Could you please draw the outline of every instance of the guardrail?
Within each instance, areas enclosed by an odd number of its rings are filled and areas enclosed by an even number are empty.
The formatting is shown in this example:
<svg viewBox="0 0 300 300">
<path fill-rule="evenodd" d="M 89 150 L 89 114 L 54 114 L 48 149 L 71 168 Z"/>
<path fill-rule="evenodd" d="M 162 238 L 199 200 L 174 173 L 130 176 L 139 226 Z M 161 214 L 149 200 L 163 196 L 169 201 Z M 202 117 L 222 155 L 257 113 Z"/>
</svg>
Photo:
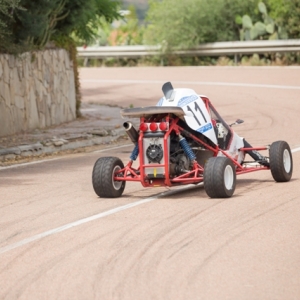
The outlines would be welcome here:
<svg viewBox="0 0 300 300">
<path fill-rule="evenodd" d="M 237 55 L 246 54 L 251 54 L 258 53 L 256 54 L 269 53 L 283 53 L 300 51 L 300 39 L 293 40 L 277 40 L 247 41 L 221 42 L 202 44 L 194 48 L 182 50 L 176 50 L 171 53 L 182 56 L 234 56 L 237 60 Z M 112 46 L 90 47 L 85 48 L 81 47 L 77 47 L 78 57 L 84 58 L 87 60 L 93 58 L 99 59 L 114 58 L 139 58 L 148 56 L 161 55 L 163 54 L 160 46 L 143 46 L 138 45 L 134 46 Z"/>
</svg>

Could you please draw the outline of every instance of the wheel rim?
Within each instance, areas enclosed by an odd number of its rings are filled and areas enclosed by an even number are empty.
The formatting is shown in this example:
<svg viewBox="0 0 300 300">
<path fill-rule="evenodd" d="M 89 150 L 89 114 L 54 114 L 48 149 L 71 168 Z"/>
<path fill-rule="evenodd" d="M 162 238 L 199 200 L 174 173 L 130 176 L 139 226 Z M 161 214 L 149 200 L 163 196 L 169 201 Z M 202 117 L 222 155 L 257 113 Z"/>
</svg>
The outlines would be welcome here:
<svg viewBox="0 0 300 300">
<path fill-rule="evenodd" d="M 291 169 L 291 159 L 289 151 L 286 148 L 283 153 L 283 162 L 284 168 L 287 173 L 289 173 Z"/>
<path fill-rule="evenodd" d="M 116 172 L 122 169 L 121 168 L 120 166 L 115 166 L 114 170 L 113 168 L 112 177 L 112 183 L 115 190 L 119 190 L 121 187 L 123 182 L 121 181 L 115 181 L 114 178 Z"/>
<path fill-rule="evenodd" d="M 231 166 L 229 165 L 227 165 L 224 172 L 224 180 L 225 186 L 227 190 L 231 190 L 233 185 L 234 177 L 233 170 Z"/>
</svg>

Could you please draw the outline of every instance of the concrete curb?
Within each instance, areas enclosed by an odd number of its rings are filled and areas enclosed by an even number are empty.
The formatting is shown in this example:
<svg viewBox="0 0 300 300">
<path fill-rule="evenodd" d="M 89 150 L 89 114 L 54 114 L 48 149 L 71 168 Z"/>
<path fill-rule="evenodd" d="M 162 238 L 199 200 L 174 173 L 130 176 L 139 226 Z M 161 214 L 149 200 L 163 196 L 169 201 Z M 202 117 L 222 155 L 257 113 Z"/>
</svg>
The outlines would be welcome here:
<svg viewBox="0 0 300 300">
<path fill-rule="evenodd" d="M 90 133 L 74 136 L 70 138 L 53 138 L 53 139 L 35 143 L 35 144 L 26 145 L 22 145 L 14 147 L 4 149 L 0 149 L 0 162 L 3 162 L 13 160 L 20 158 L 26 158 L 33 157 L 45 154 L 57 153 L 63 151 L 68 150 L 72 150 L 92 146 L 98 145 L 105 144 L 115 141 L 120 137 L 126 135 L 124 127 L 118 129 L 114 129 L 109 132 L 99 133 L 100 134 L 104 134 L 105 136 L 98 135 L 97 133 L 94 134 Z"/>
</svg>

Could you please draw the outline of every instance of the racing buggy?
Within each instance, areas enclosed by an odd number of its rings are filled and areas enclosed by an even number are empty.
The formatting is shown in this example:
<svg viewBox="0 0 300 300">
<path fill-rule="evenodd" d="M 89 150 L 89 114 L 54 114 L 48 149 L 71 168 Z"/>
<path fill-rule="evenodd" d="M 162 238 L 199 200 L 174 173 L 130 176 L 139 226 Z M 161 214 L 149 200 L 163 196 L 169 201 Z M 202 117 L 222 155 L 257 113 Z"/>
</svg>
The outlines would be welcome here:
<svg viewBox="0 0 300 300">
<path fill-rule="evenodd" d="M 185 88 L 173 88 L 172 83 L 168 82 L 163 85 L 162 90 L 164 95 L 155 106 L 122 109 L 121 114 L 123 118 L 139 118 L 139 127 L 137 131 L 132 122 L 126 121 L 123 125 L 134 146 L 128 163 L 124 166 L 123 162 L 118 157 L 101 157 L 95 163 L 92 175 L 92 182 L 95 193 L 100 197 L 114 198 L 122 195 L 127 180 L 139 182 L 145 187 L 173 186 L 203 183 L 207 195 L 212 198 L 227 198 L 233 195 L 236 185 L 236 175 L 263 170 L 270 170 L 275 182 L 286 182 L 291 179 L 293 168 L 293 161 L 291 151 L 287 141 L 277 141 L 268 146 L 258 147 L 253 147 L 243 138 L 233 131 L 232 126 L 244 122 L 238 119 L 232 124 L 226 123 L 206 96 L 198 95 L 194 90 Z M 268 156 L 263 156 L 259 151 L 268 149 Z M 138 166 L 134 167 L 133 163 L 137 160 Z M 248 156 L 250 160 L 246 160 Z"/>
</svg>

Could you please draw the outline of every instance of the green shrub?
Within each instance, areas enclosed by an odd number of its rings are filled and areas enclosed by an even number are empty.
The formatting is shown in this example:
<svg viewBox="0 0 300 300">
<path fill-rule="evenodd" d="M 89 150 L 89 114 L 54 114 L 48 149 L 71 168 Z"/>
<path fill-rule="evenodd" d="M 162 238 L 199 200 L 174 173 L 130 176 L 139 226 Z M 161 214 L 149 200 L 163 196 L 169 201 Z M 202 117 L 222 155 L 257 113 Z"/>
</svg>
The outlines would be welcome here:
<svg viewBox="0 0 300 300">
<path fill-rule="evenodd" d="M 69 36 L 73 33 L 86 42 L 89 42 L 94 37 L 95 33 L 91 29 L 96 22 L 98 22 L 99 17 L 102 17 L 109 21 L 119 17 L 117 2 L 109 0 L 41 0 L 34 1 L 29 0 L 1 0 L 0 7 L 0 34 L 1 40 L 0 51 L 10 53 L 19 53 L 30 50 L 39 49 L 43 49 L 49 41 L 54 40 L 61 36 Z"/>
<path fill-rule="evenodd" d="M 202 43 L 222 41 L 228 41 L 239 40 L 239 27 L 235 21 L 236 15 L 241 15 L 254 11 L 257 6 L 258 0 L 215 0 L 211 1 L 203 0 L 165 0 L 161 1 L 157 0 L 151 0 L 149 3 L 149 10 L 147 14 L 147 26 L 145 34 L 146 44 L 160 44 L 165 43 L 167 49 L 180 48 L 189 48 Z"/>
</svg>

